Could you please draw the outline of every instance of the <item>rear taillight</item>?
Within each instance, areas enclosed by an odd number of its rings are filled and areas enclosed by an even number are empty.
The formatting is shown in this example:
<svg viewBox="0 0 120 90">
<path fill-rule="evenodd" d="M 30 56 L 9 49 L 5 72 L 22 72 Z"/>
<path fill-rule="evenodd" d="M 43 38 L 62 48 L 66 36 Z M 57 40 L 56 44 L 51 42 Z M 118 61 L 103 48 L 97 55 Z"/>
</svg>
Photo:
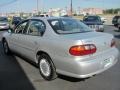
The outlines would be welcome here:
<svg viewBox="0 0 120 90">
<path fill-rule="evenodd" d="M 112 39 L 111 43 L 111 47 L 115 46 L 115 39 Z"/>
<path fill-rule="evenodd" d="M 81 45 L 73 46 L 69 49 L 69 53 L 72 55 L 77 56 L 82 56 L 92 54 L 96 52 L 96 46 L 92 44 L 84 44 L 86 45 Z"/>
</svg>

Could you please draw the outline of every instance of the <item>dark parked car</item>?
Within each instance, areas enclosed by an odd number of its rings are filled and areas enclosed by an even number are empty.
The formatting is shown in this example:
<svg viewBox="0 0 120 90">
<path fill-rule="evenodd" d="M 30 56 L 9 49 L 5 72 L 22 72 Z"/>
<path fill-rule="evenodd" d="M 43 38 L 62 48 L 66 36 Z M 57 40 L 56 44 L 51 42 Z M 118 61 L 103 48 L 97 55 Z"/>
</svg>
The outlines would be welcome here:
<svg viewBox="0 0 120 90">
<path fill-rule="evenodd" d="M 12 20 L 12 26 L 15 27 L 18 23 L 22 21 L 21 17 L 13 17 Z"/>
<path fill-rule="evenodd" d="M 120 18 L 119 14 L 118 16 L 114 16 L 112 22 L 112 24 L 116 27 L 118 27 L 120 23 L 119 24 L 118 19 L 120 19 Z"/>
<path fill-rule="evenodd" d="M 102 21 L 100 17 L 95 15 L 87 15 L 89 16 L 85 16 L 83 19 L 83 23 L 84 23 L 94 30 L 94 31 L 103 32 L 104 30 L 104 26 Z"/>
<path fill-rule="evenodd" d="M 120 17 L 118 20 L 118 26 L 120 32 Z"/>
</svg>

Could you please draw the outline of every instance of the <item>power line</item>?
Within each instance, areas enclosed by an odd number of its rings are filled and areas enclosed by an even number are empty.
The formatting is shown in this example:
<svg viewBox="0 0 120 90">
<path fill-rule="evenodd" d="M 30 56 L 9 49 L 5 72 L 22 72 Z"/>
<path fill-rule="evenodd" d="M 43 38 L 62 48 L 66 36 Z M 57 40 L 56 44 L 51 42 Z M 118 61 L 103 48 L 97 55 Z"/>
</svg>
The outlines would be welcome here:
<svg viewBox="0 0 120 90">
<path fill-rule="evenodd" d="M 19 0 L 12 0 L 12 1 L 1 4 L 0 3 L 0 7 L 3 7 L 11 4 L 18 1 Z"/>
</svg>

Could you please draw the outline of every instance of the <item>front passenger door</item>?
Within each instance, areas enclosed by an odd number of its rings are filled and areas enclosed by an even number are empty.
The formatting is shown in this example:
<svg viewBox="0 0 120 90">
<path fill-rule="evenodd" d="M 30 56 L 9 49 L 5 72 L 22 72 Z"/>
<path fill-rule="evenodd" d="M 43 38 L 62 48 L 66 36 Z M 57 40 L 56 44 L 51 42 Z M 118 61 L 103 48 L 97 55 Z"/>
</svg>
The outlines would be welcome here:
<svg viewBox="0 0 120 90">
<path fill-rule="evenodd" d="M 12 50 L 18 53 L 22 53 L 23 52 L 22 41 L 21 42 L 22 38 L 26 38 L 23 36 L 23 32 L 25 32 L 27 27 L 28 21 L 29 20 L 24 20 L 26 21 L 21 22 L 16 28 L 14 32 L 15 33 L 12 33 L 9 40 L 11 40 L 9 42 L 11 43 L 9 44 Z"/>
</svg>

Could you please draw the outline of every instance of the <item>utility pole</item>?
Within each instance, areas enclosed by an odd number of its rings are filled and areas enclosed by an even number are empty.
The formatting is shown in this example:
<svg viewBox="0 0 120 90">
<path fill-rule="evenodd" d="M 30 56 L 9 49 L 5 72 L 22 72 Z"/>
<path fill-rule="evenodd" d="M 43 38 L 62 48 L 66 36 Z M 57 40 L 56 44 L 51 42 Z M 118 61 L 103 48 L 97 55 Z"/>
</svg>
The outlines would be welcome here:
<svg viewBox="0 0 120 90">
<path fill-rule="evenodd" d="M 72 0 L 71 0 L 70 5 L 70 11 L 72 17 L 73 11 Z"/>
<path fill-rule="evenodd" d="M 39 12 L 39 0 L 37 0 L 37 15 Z"/>
</svg>

